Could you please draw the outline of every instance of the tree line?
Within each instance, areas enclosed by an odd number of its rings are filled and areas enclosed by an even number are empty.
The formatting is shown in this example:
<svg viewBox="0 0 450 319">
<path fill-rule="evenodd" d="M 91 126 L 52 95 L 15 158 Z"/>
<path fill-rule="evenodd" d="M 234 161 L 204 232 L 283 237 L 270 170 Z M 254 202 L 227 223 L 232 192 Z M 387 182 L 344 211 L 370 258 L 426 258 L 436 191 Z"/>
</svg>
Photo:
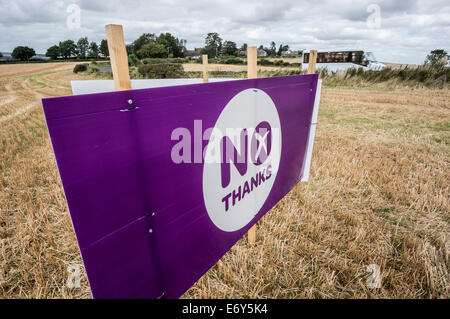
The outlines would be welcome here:
<svg viewBox="0 0 450 319">
<path fill-rule="evenodd" d="M 144 33 L 130 44 L 126 45 L 127 52 L 131 59 L 158 58 L 184 58 L 187 51 L 186 46 L 187 41 L 176 37 L 169 33 L 162 33 L 158 36 L 152 33 Z M 60 57 L 63 58 L 77 57 L 82 58 L 96 58 L 100 54 L 105 57 L 109 56 L 108 49 L 107 40 L 102 40 L 99 46 L 94 42 L 89 43 L 88 37 L 80 38 L 76 43 L 72 40 L 67 40 L 51 47 L 47 51 L 46 56 L 55 59 Z M 236 43 L 229 40 L 223 41 L 219 34 L 215 32 L 210 32 L 205 38 L 205 46 L 201 51 L 202 54 L 206 54 L 211 58 L 223 56 L 238 56 L 242 52 L 247 50 L 247 43 L 238 48 Z M 289 46 L 281 44 L 278 49 L 274 41 L 272 41 L 269 47 L 260 46 L 259 49 L 265 51 L 268 56 L 276 57 L 289 50 Z"/>
<path fill-rule="evenodd" d="M 58 45 L 54 45 L 47 49 L 46 56 L 52 59 L 56 59 L 61 58 L 65 59 L 72 58 L 76 57 L 81 59 L 92 58 L 97 58 L 101 56 L 105 57 L 109 56 L 107 41 L 105 40 L 101 40 L 100 45 L 93 41 L 90 43 L 87 37 L 81 37 L 77 42 L 70 40 L 60 41 Z"/>
<path fill-rule="evenodd" d="M 186 50 L 186 40 L 179 39 L 168 33 L 162 33 L 158 36 L 151 33 L 144 33 L 137 39 L 130 44 L 126 45 L 127 53 L 135 56 L 140 59 L 145 58 L 156 58 L 183 57 Z M 47 49 L 46 56 L 52 59 L 56 59 L 61 58 L 65 59 L 72 58 L 78 58 L 83 59 L 88 58 L 109 57 L 108 44 L 106 39 L 101 40 L 100 44 L 93 42 L 89 42 L 88 37 L 83 37 L 76 42 L 72 40 L 66 40 L 54 45 Z"/>
<path fill-rule="evenodd" d="M 235 42 L 228 40 L 224 41 L 217 32 L 212 32 L 208 33 L 205 39 L 205 47 L 201 51 L 202 54 L 207 54 L 209 58 L 213 58 L 221 56 L 237 56 L 246 53 L 248 45 L 245 42 L 239 49 Z M 278 50 L 276 44 L 273 40 L 268 48 L 260 44 L 258 49 L 266 52 L 267 56 L 273 57 L 282 56 L 283 53 L 289 50 L 289 45 L 280 44 Z"/>
<path fill-rule="evenodd" d="M 186 40 L 178 38 L 169 33 L 162 33 L 158 36 L 152 33 L 143 33 L 140 37 L 126 46 L 127 52 L 131 59 L 158 58 L 184 58 L 187 51 L 186 46 Z M 87 37 L 83 37 L 76 41 L 69 39 L 58 43 L 48 48 L 45 55 L 51 59 L 61 59 L 77 58 L 81 59 L 105 57 L 109 56 L 107 40 L 103 39 L 98 43 L 89 41 Z M 215 32 L 209 32 L 205 38 L 205 46 L 201 50 L 201 54 L 206 54 L 211 58 L 223 56 L 237 56 L 246 52 L 247 48 L 246 42 L 238 48 L 236 43 L 229 40 L 223 41 L 220 35 Z M 13 50 L 12 57 L 19 60 L 27 61 L 36 54 L 33 49 L 25 46 L 19 46 Z M 289 46 L 281 44 L 277 50 L 274 40 L 269 47 L 260 46 L 259 49 L 265 51 L 268 56 L 281 56 L 282 53 L 289 50 Z"/>
</svg>

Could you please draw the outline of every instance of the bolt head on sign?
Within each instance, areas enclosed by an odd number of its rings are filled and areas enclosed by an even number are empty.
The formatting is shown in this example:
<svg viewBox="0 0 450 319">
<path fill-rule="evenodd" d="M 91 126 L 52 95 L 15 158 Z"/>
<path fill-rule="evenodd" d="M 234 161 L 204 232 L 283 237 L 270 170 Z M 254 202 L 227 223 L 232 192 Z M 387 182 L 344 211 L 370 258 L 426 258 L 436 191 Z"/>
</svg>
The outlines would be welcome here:
<svg viewBox="0 0 450 319">
<path fill-rule="evenodd" d="M 209 216 L 215 225 L 223 231 L 232 232 L 240 229 L 247 225 L 257 214 L 264 203 L 271 190 L 277 175 L 281 152 L 281 127 L 277 109 L 271 98 L 264 91 L 256 89 L 246 89 L 235 96 L 230 100 L 221 113 L 215 125 L 205 152 L 205 161 L 203 171 L 203 193 L 205 205 Z M 221 156 L 215 161 L 217 154 Z"/>
<path fill-rule="evenodd" d="M 288 193 L 301 180 L 304 170 L 318 78 L 316 74 L 239 80 L 201 84 L 182 85 L 43 99 L 43 107 L 60 175 L 92 293 L 95 298 L 179 298 L 227 252 L 250 228 Z M 183 161 L 173 161 L 174 145 L 186 146 L 181 152 Z M 172 140 L 173 132 L 180 128 L 185 139 Z M 129 100 L 135 107 L 129 108 Z M 200 121 L 201 129 L 195 128 Z"/>
</svg>

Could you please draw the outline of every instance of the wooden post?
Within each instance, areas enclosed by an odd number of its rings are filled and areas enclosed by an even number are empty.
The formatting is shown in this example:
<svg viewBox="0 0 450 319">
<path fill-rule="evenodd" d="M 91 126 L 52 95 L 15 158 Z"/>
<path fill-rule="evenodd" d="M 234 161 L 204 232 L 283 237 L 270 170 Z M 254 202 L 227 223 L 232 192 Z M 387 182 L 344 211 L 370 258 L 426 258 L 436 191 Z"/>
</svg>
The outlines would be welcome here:
<svg viewBox="0 0 450 319">
<path fill-rule="evenodd" d="M 309 56 L 308 73 L 309 74 L 314 74 L 316 70 L 317 51 L 318 50 L 310 50 Z"/>
<path fill-rule="evenodd" d="M 106 33 L 111 64 L 113 76 L 114 80 L 115 90 L 131 90 L 131 85 L 128 64 L 128 59 L 125 45 L 122 25 L 115 25 L 111 24 L 105 26 Z"/>
<path fill-rule="evenodd" d="M 208 55 L 202 55 L 203 69 L 203 83 L 207 83 L 208 81 L 208 75 L 209 77 L 208 70 Z"/>
<path fill-rule="evenodd" d="M 253 79 L 257 78 L 257 48 L 254 46 L 252 46 L 247 48 L 247 67 L 248 77 L 249 79 Z M 256 223 L 248 232 L 248 241 L 249 245 L 253 245 L 255 243 L 256 239 Z"/>
<path fill-rule="evenodd" d="M 247 48 L 247 67 L 248 77 L 249 79 L 253 79 L 257 78 L 257 48 L 254 46 L 252 46 Z"/>
</svg>

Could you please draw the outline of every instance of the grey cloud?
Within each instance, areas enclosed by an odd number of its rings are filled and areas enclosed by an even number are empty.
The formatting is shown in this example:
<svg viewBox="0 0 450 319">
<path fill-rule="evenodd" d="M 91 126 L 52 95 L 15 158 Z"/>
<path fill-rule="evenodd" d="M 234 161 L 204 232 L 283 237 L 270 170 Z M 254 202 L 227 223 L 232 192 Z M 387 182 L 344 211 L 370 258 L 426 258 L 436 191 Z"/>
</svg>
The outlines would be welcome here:
<svg viewBox="0 0 450 319">
<path fill-rule="evenodd" d="M 240 44 L 244 42 L 254 45 L 268 45 L 273 39 L 277 44 L 286 43 L 295 49 L 314 48 L 337 48 L 356 47 L 378 51 L 384 60 L 407 59 L 401 62 L 422 62 L 427 51 L 439 47 L 449 49 L 450 43 L 447 35 L 450 30 L 450 3 L 446 0 L 405 0 L 401 1 L 371 0 L 358 1 L 348 0 L 299 1 L 295 0 L 219 0 L 215 1 L 205 0 L 130 0 L 126 1 L 64 0 L 0 0 L 0 51 L 10 51 L 15 45 L 26 44 L 43 53 L 51 45 L 67 38 L 77 39 L 82 36 L 88 36 L 91 41 L 98 41 L 105 37 L 104 24 L 119 23 L 124 25 L 126 41 L 130 42 L 144 32 L 170 32 L 188 41 L 187 46 L 191 48 L 203 45 L 206 34 L 213 31 L 219 32 L 223 39 L 232 40 Z M 71 3 L 80 4 L 82 28 L 74 31 L 68 30 L 65 23 L 67 16 L 66 8 Z M 367 6 L 372 3 L 380 4 L 381 12 L 381 28 L 375 30 L 368 27 L 366 23 L 368 15 Z"/>
<path fill-rule="evenodd" d="M 18 24 L 41 23 L 49 23 L 66 19 L 65 7 L 63 1 L 42 0 L 44 1 L 36 0 L 14 0 L 16 1 L 0 0 L 0 7 L 1 16 L 0 23 L 3 24 Z"/>
</svg>

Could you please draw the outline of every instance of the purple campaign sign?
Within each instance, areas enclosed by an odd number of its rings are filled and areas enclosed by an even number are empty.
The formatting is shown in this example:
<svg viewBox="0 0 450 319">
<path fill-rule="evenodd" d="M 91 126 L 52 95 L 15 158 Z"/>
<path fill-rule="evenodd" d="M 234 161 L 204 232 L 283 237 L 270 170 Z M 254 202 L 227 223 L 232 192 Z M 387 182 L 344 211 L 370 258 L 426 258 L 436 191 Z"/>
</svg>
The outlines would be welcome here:
<svg viewBox="0 0 450 319">
<path fill-rule="evenodd" d="M 178 298 L 188 289 L 234 245 L 249 229 L 299 182 L 302 176 L 317 84 L 317 75 L 301 75 L 124 91 L 44 99 L 43 106 L 52 143 L 75 231 L 94 298 Z"/>
</svg>

